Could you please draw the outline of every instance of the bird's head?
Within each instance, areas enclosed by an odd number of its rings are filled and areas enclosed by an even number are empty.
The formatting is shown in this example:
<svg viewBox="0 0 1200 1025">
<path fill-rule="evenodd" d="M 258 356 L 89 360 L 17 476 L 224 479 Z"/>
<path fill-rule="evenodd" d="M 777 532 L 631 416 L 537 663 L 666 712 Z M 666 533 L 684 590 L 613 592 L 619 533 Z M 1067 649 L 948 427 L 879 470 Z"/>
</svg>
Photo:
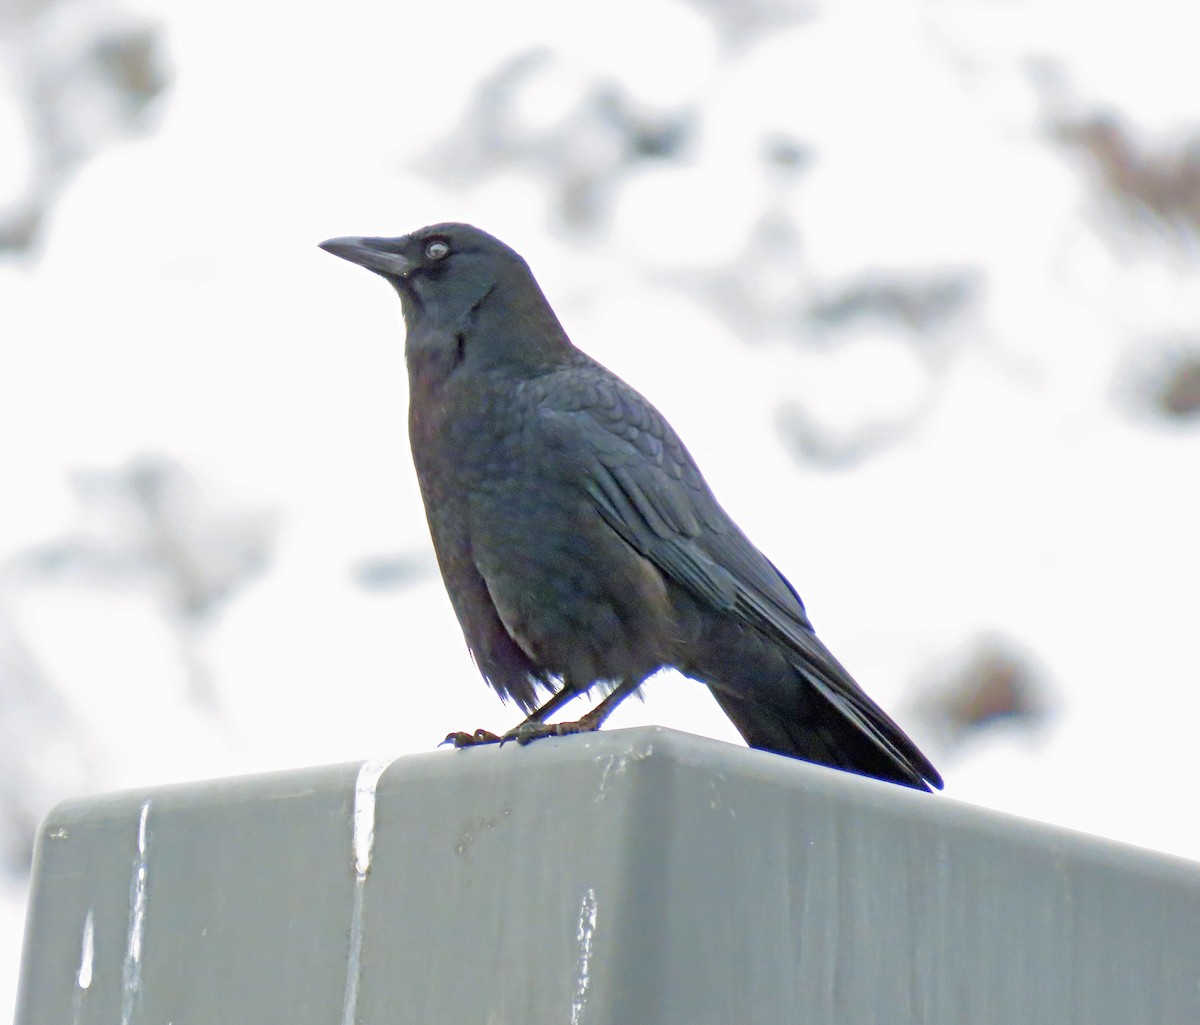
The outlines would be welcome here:
<svg viewBox="0 0 1200 1025">
<path fill-rule="evenodd" d="M 448 334 L 472 343 L 473 356 L 483 362 L 537 356 L 547 345 L 558 354 L 572 348 L 524 259 L 500 240 L 466 223 L 441 223 L 395 238 L 367 237 L 339 237 L 319 243 L 322 249 L 380 275 L 389 281 L 401 297 L 410 344 L 425 336 Z"/>
</svg>

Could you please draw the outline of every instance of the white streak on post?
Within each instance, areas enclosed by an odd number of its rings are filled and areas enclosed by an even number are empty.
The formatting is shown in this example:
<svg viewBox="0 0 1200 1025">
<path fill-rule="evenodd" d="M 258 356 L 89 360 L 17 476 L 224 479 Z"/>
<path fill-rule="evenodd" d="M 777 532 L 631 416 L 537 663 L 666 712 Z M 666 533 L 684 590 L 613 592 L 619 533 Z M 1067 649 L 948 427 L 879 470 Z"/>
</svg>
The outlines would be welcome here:
<svg viewBox="0 0 1200 1025">
<path fill-rule="evenodd" d="M 356 778 L 353 817 L 353 845 L 354 867 L 357 876 L 365 876 L 369 871 L 374 839 L 376 793 L 379 780 L 394 758 L 369 760 L 363 763 Z"/>
<path fill-rule="evenodd" d="M 85 992 L 90 988 L 93 979 L 94 959 L 94 910 L 89 908 L 85 917 L 82 932 L 80 962 L 76 977 L 76 987 L 73 994 L 72 1005 L 72 1025 L 80 1025 L 83 1019 L 83 1000 Z"/>
<path fill-rule="evenodd" d="M 644 748 L 608 755 L 602 772 L 597 794 L 594 799 L 595 803 L 601 802 L 607 797 L 610 787 L 615 784 L 616 778 L 624 774 L 631 764 L 640 762 L 652 756 L 653 752 L 653 745 L 647 744 Z"/>
<path fill-rule="evenodd" d="M 352 854 L 355 877 L 342 1021 L 343 1025 L 355 1025 L 360 980 L 365 886 L 371 863 L 374 839 L 376 795 L 379 780 L 394 758 L 368 760 L 363 763 L 356 777 L 352 824 Z"/>
<path fill-rule="evenodd" d="M 90 986 L 93 978 L 94 956 L 94 912 L 90 907 L 85 918 L 82 935 L 80 964 L 77 974 L 77 985 L 80 990 L 87 990 Z"/>
<path fill-rule="evenodd" d="M 581 901 L 577 930 L 577 940 L 579 952 L 576 991 L 571 1007 L 570 1025 L 580 1025 L 590 984 L 590 973 L 593 942 L 596 927 L 598 906 L 594 889 L 589 887 Z"/>
<path fill-rule="evenodd" d="M 147 896 L 149 836 L 148 829 L 148 817 L 150 809 L 150 801 L 146 800 L 141 807 L 137 836 L 137 852 L 134 859 L 130 890 L 129 923 L 126 950 L 122 970 L 122 994 L 121 1025 L 130 1025 L 141 985 L 141 971 Z"/>
</svg>

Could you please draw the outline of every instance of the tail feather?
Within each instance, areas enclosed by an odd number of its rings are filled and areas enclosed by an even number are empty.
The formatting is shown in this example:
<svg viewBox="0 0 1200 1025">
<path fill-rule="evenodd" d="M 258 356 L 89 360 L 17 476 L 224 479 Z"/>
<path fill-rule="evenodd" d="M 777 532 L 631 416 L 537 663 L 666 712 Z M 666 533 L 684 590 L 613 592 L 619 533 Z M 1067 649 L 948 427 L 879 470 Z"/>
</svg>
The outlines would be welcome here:
<svg viewBox="0 0 1200 1025">
<path fill-rule="evenodd" d="M 938 772 L 905 733 L 860 690 L 854 697 L 862 700 L 846 701 L 841 691 L 833 692 L 826 686 L 808 684 L 803 690 L 819 700 L 806 702 L 802 714 L 735 694 L 714 686 L 710 690 L 749 746 L 926 791 L 943 788 L 943 780 Z"/>
<path fill-rule="evenodd" d="M 899 726 L 859 687 L 850 674 L 815 635 L 802 612 L 787 623 L 787 631 L 765 620 L 763 628 L 737 614 L 716 615 L 681 589 L 675 592 L 677 617 L 689 642 L 678 669 L 707 685 L 745 740 L 753 747 L 922 790 L 942 789 L 942 777 Z"/>
</svg>

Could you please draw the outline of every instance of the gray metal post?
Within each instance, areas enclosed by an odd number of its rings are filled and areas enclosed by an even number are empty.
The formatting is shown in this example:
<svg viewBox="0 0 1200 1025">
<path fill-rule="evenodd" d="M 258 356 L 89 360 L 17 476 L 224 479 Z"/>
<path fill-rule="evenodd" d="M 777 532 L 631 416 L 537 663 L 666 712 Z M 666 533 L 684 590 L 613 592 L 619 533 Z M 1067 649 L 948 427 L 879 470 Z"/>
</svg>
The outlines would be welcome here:
<svg viewBox="0 0 1200 1025">
<path fill-rule="evenodd" d="M 1084 837 L 783 758 L 657 729 L 646 728 L 346 766 L 121 794 L 63 804 L 47 818 L 37 846 L 16 1025 L 271 1025 L 378 1023 L 513 1025 L 865 1025 L 1196 1025 L 1200 1020 L 1200 865 Z"/>
</svg>

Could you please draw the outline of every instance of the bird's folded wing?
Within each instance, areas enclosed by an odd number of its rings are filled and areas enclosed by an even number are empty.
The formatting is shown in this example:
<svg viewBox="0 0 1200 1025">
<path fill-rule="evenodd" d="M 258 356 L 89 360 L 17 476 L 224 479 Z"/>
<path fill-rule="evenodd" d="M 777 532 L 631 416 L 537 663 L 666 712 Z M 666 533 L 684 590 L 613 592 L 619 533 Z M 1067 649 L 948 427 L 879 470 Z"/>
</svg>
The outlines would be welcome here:
<svg viewBox="0 0 1200 1025">
<path fill-rule="evenodd" d="M 637 551 L 657 565 L 663 573 L 718 610 L 737 610 L 758 628 L 822 661 L 832 658 L 816 641 L 800 598 L 770 561 L 751 543 L 719 505 L 685 447 L 661 415 L 641 395 L 609 376 L 584 388 L 562 389 L 572 399 L 565 407 L 554 404 L 555 390 L 548 390 L 542 423 L 559 436 L 561 450 L 587 453 L 586 462 L 577 465 L 583 487 L 608 525 Z"/>
<path fill-rule="evenodd" d="M 903 763 L 919 755 L 915 748 L 901 751 L 891 719 L 860 687 L 815 635 L 799 596 L 771 562 L 751 543 L 719 505 L 683 445 L 660 414 L 633 390 L 605 382 L 599 403 L 561 413 L 558 430 L 583 432 L 581 451 L 590 451 L 584 486 L 601 516 L 619 536 L 668 576 L 715 609 L 732 612 L 794 653 L 796 668 L 827 700 Z"/>
</svg>

